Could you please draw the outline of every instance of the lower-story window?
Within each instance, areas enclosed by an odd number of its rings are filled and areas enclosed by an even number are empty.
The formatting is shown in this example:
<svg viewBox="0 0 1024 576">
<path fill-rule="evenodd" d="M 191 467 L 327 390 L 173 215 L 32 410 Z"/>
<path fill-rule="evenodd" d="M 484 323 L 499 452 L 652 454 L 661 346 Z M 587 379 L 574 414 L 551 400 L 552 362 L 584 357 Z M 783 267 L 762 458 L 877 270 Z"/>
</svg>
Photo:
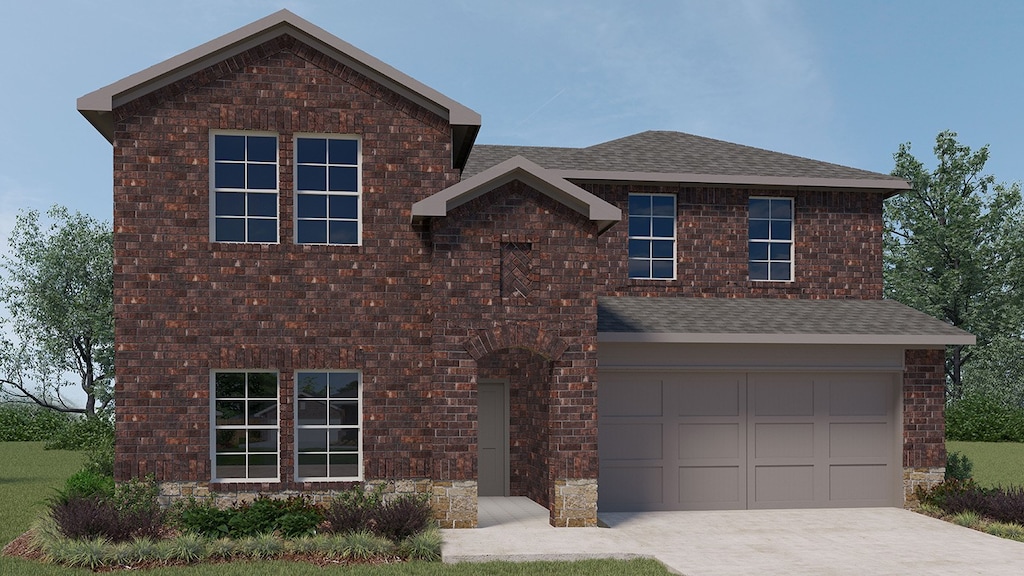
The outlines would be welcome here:
<svg viewBox="0 0 1024 576">
<path fill-rule="evenodd" d="M 216 481 L 279 480 L 279 447 L 278 376 L 276 372 L 260 371 L 216 371 L 212 377 L 213 429 L 212 447 L 213 459 L 212 479 Z"/>
<path fill-rule="evenodd" d="M 362 480 L 361 422 L 361 390 L 360 373 L 356 371 L 299 371 L 295 373 L 296 405 L 296 480 Z"/>
</svg>

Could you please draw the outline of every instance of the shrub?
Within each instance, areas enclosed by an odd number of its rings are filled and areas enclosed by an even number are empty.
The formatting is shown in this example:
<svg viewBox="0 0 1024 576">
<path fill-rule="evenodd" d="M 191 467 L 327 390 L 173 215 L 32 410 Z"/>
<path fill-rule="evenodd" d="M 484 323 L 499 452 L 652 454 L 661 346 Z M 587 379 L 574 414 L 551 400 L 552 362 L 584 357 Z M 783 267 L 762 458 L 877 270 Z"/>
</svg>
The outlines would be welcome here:
<svg viewBox="0 0 1024 576">
<path fill-rule="evenodd" d="M 379 486 L 371 491 L 367 491 L 360 487 L 351 488 L 337 495 L 328 507 L 324 514 L 324 518 L 331 533 L 342 534 L 367 529 L 373 519 L 374 511 L 382 505 L 383 495 L 383 487 Z"/>
<path fill-rule="evenodd" d="M 56 411 L 32 405 L 15 403 L 0 403 L 0 441 L 46 441 L 61 433 L 71 422 L 72 416 Z"/>
<path fill-rule="evenodd" d="M 149 477 L 145 480 L 134 479 L 113 488 L 112 494 L 94 493 L 86 495 L 73 493 L 71 487 L 54 499 L 50 505 L 50 513 L 60 533 L 67 538 L 78 540 L 102 537 L 112 542 L 123 542 L 139 537 L 158 537 L 163 529 L 165 515 L 157 500 L 158 488 L 153 478 Z M 87 491 L 94 488 L 93 484 L 84 483 L 73 490 Z M 89 473 L 80 473 L 84 479 Z"/>
<path fill-rule="evenodd" d="M 948 480 L 928 491 L 920 490 L 918 495 L 922 502 L 937 506 L 947 514 L 956 515 L 973 512 L 991 520 L 1008 523 L 1024 524 L 1024 488 L 1017 487 L 986 489 L 979 486 L 971 480 L 966 481 Z"/>
<path fill-rule="evenodd" d="M 108 498 L 113 496 L 115 489 L 113 477 L 99 474 L 88 469 L 84 469 L 75 473 L 66 480 L 64 489 L 58 493 L 57 499 L 66 501 L 68 498 L 75 497 L 87 498 L 91 497 Z"/>
<path fill-rule="evenodd" d="M 957 480 L 962 482 L 966 482 L 972 478 L 973 464 L 966 455 L 956 452 L 952 452 L 947 455 L 947 459 L 944 480 Z"/>
<path fill-rule="evenodd" d="M 1007 405 L 994 398 L 978 394 L 974 394 L 949 404 L 946 410 L 946 438 L 952 440 L 988 442 L 1024 442 L 1024 409 Z"/>
<path fill-rule="evenodd" d="M 154 475 L 150 474 L 144 479 L 133 478 L 116 486 L 112 499 L 117 509 L 123 512 L 134 514 L 147 515 L 157 520 L 162 524 L 166 516 L 165 512 L 159 503 L 159 487 L 155 480 Z"/>
<path fill-rule="evenodd" d="M 183 531 L 191 531 L 212 538 L 223 538 L 228 536 L 230 532 L 229 522 L 234 512 L 229 509 L 222 509 L 216 506 L 212 501 L 200 500 L 190 497 L 190 499 L 176 502 L 172 514 L 172 522 Z"/>
<path fill-rule="evenodd" d="M 290 538 L 311 534 L 323 520 L 323 511 L 303 496 L 295 496 L 284 499 L 276 499 L 260 495 L 252 502 L 239 504 L 222 510 L 211 502 L 192 499 L 176 505 L 172 520 L 182 530 L 195 532 L 211 538 L 231 537 L 236 538 L 250 537 L 276 532 Z"/>
<path fill-rule="evenodd" d="M 132 530 L 123 524 L 115 507 L 106 499 L 95 497 L 86 497 L 72 496 L 51 506 L 50 512 L 61 534 L 68 539 L 77 540 L 91 539 L 101 536 L 115 542 L 131 540 Z"/>
<path fill-rule="evenodd" d="M 432 516 L 428 495 L 416 495 L 406 494 L 393 499 L 375 508 L 372 514 L 371 531 L 380 536 L 398 542 L 423 531 L 429 526 Z"/>
<path fill-rule="evenodd" d="M 985 491 L 972 480 L 965 481 L 953 480 L 946 480 L 927 491 L 920 486 L 915 489 L 919 502 L 935 506 L 947 513 L 952 514 L 973 510 L 980 512 L 974 503 L 979 502 Z"/>
<path fill-rule="evenodd" d="M 113 439 L 109 439 L 87 450 L 83 468 L 102 475 L 113 477 L 114 473 L 114 463 L 115 455 Z"/>
<path fill-rule="evenodd" d="M 74 418 L 56 434 L 50 437 L 44 448 L 48 450 L 56 449 L 73 450 L 86 450 L 107 444 L 113 445 L 114 427 L 112 420 L 106 417 L 96 416 L 97 417 Z"/>
</svg>

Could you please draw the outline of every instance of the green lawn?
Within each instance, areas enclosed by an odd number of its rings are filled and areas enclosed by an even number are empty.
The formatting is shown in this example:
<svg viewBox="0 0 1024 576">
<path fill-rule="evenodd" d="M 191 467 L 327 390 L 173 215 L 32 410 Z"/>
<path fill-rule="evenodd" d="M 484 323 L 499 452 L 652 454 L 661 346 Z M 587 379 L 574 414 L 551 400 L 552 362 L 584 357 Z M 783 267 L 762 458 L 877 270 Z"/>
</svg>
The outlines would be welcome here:
<svg viewBox="0 0 1024 576">
<path fill-rule="evenodd" d="M 1024 443 L 998 443 L 976 442 L 946 441 L 946 447 L 948 452 L 959 452 L 967 456 L 973 464 L 973 477 L 980 485 L 988 487 L 1001 486 L 1024 486 Z"/>
<path fill-rule="evenodd" d="M 399 574 L 414 576 L 460 576 L 483 575 L 506 576 L 532 575 L 549 576 L 610 576 L 614 575 L 663 576 L 670 573 L 655 560 L 588 560 L 577 562 L 553 562 L 464 564 L 448 565 L 437 563 L 414 562 L 394 565 L 323 568 L 312 565 L 285 561 L 240 562 L 130 571 L 131 574 L 159 576 L 247 576 L 253 574 L 299 576 L 394 576 Z M 43 450 L 41 442 L 0 442 L 0 516 L 0 547 L 22 534 L 45 509 L 45 501 L 62 482 L 81 467 L 82 455 L 74 452 Z M 33 576 L 88 575 L 92 571 L 19 560 L 0 556 L 0 575 L 29 575 Z"/>
</svg>

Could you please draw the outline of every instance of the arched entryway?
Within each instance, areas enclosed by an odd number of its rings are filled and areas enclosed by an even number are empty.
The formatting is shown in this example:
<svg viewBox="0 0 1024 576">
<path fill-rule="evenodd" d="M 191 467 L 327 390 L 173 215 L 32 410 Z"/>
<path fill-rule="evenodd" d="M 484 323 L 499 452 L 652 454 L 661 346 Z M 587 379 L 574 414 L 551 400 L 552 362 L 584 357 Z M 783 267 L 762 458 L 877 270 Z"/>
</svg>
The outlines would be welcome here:
<svg viewBox="0 0 1024 576">
<path fill-rule="evenodd" d="M 477 360 L 478 376 L 478 437 L 477 452 L 479 496 L 525 496 L 550 509 L 550 440 L 550 385 L 552 373 L 552 362 L 543 356 L 525 348 L 507 348 L 489 353 Z"/>
</svg>

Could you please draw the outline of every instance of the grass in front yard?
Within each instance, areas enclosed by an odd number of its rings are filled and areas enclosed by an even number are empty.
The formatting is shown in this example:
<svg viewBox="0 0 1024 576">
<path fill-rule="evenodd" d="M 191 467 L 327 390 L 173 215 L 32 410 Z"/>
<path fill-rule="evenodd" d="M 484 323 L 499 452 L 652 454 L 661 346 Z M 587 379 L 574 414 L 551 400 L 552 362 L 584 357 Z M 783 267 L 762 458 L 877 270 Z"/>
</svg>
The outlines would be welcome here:
<svg viewBox="0 0 1024 576">
<path fill-rule="evenodd" d="M 588 560 L 577 562 L 543 562 L 515 563 L 503 562 L 450 564 L 415 562 L 386 565 L 363 565 L 328 567 L 285 561 L 239 562 L 134 570 L 129 573 L 156 576 L 249 576 L 253 574 L 299 576 L 393 576 L 399 574 L 413 576 L 469 576 L 473 575 L 514 576 L 538 575 L 543 576 L 662 576 L 670 573 L 655 560 L 639 559 L 626 561 L 614 560 Z M 45 502 L 64 481 L 81 467 L 83 459 L 82 453 L 63 451 L 44 451 L 42 442 L 0 442 L 0 495 L 0 548 L 27 530 L 32 522 L 45 512 Z M 0 556 L 0 575 L 37 575 L 41 576 L 90 575 L 92 571 L 29 561 Z"/>
<path fill-rule="evenodd" d="M 977 442 L 947 441 L 946 446 L 948 452 L 959 452 L 967 456 L 973 464 L 973 475 L 976 482 L 983 487 L 1007 486 L 1024 486 L 1024 443 L 999 443 Z"/>
<path fill-rule="evenodd" d="M 65 480 L 82 466 L 83 457 L 82 453 L 59 450 L 45 451 L 42 442 L 1 442 L 0 447 L 0 498 L 0 547 L 23 533 L 45 509 L 45 500 L 55 494 L 54 489 L 62 487 Z"/>
</svg>

